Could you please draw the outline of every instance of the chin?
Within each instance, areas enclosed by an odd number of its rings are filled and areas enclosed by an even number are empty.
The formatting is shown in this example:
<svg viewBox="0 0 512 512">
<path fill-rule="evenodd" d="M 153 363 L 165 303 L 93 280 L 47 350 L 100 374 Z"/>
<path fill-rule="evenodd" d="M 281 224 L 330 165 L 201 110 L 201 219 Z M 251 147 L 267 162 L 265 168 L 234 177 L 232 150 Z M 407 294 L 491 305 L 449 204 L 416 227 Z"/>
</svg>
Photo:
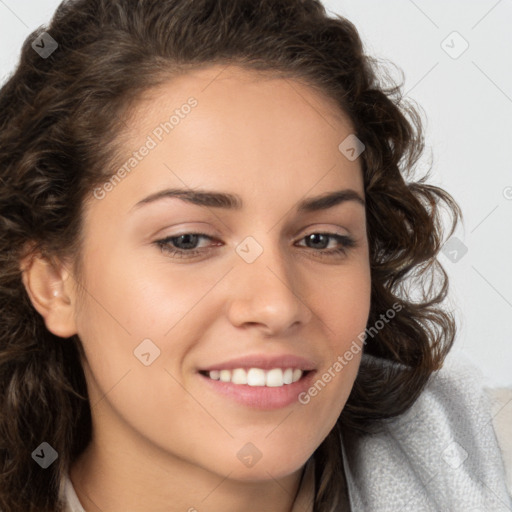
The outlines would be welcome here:
<svg viewBox="0 0 512 512">
<path fill-rule="evenodd" d="M 268 444 L 259 451 L 256 451 L 252 446 L 247 445 L 239 451 L 234 454 L 234 458 L 223 458 L 222 468 L 217 465 L 214 472 L 224 475 L 229 474 L 229 479 L 244 482 L 262 482 L 271 479 L 277 479 L 284 478 L 301 470 L 314 451 L 314 446 L 309 451 L 302 445 L 299 450 L 291 446 L 285 449 L 286 444 L 280 444 L 280 449 L 273 450 Z"/>
</svg>

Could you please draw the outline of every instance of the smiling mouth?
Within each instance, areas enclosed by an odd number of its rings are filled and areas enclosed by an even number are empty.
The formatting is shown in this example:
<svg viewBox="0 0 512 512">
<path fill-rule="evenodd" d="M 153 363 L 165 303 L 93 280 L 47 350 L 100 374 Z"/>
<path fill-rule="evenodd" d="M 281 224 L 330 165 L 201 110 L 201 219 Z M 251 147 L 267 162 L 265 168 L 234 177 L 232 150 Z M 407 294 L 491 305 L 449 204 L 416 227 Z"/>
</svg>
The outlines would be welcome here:
<svg viewBox="0 0 512 512">
<path fill-rule="evenodd" d="M 311 371 L 294 368 L 274 368 L 269 370 L 265 370 L 260 368 L 238 368 L 231 370 L 225 369 L 221 370 L 201 371 L 199 373 L 213 380 L 240 385 L 267 387 L 283 387 L 297 382 Z"/>
</svg>

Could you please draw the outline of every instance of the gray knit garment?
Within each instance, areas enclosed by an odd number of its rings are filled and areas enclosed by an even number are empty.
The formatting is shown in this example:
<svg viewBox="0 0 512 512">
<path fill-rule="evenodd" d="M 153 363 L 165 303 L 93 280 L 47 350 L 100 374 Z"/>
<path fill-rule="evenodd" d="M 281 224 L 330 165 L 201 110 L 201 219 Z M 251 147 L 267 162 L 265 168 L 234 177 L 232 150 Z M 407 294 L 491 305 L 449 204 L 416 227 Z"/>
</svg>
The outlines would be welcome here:
<svg viewBox="0 0 512 512">
<path fill-rule="evenodd" d="M 434 373 L 421 395 L 409 410 L 396 418 L 385 420 L 383 432 L 357 439 L 344 439 L 344 464 L 352 512 L 512 512 L 512 499 L 507 490 L 504 465 L 493 426 L 489 399 L 484 390 L 484 375 L 463 353 L 450 353 L 441 369 Z M 363 358 L 377 359 L 365 354 Z"/>
</svg>

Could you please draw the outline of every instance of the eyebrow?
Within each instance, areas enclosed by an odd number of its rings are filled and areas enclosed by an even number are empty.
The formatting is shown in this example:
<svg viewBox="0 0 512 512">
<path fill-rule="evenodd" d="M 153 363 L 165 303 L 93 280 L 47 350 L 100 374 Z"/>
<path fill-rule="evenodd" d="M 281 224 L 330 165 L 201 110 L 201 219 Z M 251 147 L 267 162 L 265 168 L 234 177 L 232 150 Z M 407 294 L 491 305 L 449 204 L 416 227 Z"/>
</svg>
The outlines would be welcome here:
<svg viewBox="0 0 512 512">
<path fill-rule="evenodd" d="M 236 210 L 241 210 L 243 207 L 243 200 L 239 195 L 229 193 L 205 190 L 201 190 L 179 189 L 174 188 L 170 189 L 165 189 L 154 193 L 137 202 L 132 209 L 137 209 L 144 205 L 168 198 L 177 198 L 195 205 L 217 208 Z M 365 207 L 365 201 L 354 189 L 344 189 L 331 192 L 318 196 L 307 198 L 300 201 L 296 208 L 297 212 L 302 213 L 314 212 L 328 209 L 345 202 L 350 201 L 354 201 Z"/>
</svg>

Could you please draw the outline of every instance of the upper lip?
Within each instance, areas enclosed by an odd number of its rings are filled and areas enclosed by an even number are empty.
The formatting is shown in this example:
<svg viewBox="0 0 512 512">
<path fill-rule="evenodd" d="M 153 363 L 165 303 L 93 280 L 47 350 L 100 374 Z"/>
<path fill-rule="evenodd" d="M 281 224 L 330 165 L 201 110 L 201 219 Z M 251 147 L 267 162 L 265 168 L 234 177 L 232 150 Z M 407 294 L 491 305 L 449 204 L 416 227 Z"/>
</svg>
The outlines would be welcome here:
<svg viewBox="0 0 512 512">
<path fill-rule="evenodd" d="M 311 360 L 291 354 L 287 354 L 272 356 L 261 354 L 255 354 L 231 359 L 220 363 L 212 364 L 207 367 L 198 369 L 206 372 L 216 370 L 231 370 L 239 368 L 259 368 L 267 370 L 275 368 L 292 368 L 307 371 L 316 369 L 315 363 Z"/>
</svg>

